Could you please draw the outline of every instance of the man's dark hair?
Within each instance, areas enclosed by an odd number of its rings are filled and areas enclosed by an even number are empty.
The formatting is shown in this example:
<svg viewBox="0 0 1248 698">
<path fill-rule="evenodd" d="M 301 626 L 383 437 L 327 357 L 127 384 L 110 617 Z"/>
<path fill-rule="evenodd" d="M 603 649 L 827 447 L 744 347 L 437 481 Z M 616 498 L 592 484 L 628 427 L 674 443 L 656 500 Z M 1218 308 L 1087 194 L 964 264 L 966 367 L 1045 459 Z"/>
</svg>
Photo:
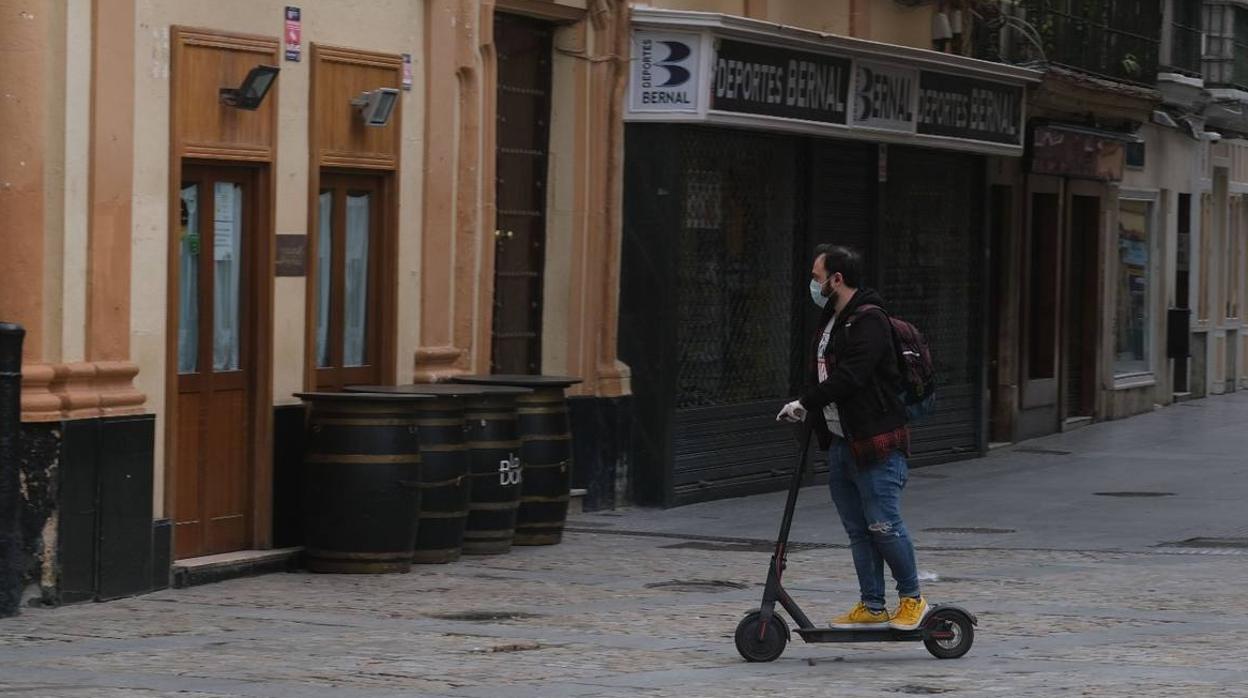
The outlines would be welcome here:
<svg viewBox="0 0 1248 698">
<path fill-rule="evenodd" d="M 859 288 L 862 281 L 864 264 L 862 255 L 854 249 L 843 246 L 828 244 L 820 244 L 815 249 L 816 257 L 823 256 L 823 265 L 829 277 L 838 272 L 842 275 L 845 284 L 852 288 Z"/>
</svg>

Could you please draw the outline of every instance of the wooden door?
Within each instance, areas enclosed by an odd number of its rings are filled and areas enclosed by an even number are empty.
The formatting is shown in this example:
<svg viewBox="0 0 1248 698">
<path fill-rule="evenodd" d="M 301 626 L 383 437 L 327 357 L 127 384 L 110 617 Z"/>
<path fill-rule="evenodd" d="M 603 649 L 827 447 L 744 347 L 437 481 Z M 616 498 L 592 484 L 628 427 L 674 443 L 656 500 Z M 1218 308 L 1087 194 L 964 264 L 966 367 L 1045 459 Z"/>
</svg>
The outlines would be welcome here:
<svg viewBox="0 0 1248 698">
<path fill-rule="evenodd" d="M 1002 336 L 1006 331 L 1008 307 L 1005 301 L 1009 295 L 1009 280 L 1014 268 L 1007 251 L 1012 249 L 1009 241 L 1014 232 L 1014 188 L 1007 185 L 994 184 L 989 187 L 988 207 L 989 275 L 988 349 L 989 401 L 988 425 L 990 442 L 1012 442 L 1015 400 L 1014 395 L 1015 377 L 1008 372 L 1013 363 L 1011 355 L 1015 347 Z"/>
<path fill-rule="evenodd" d="M 494 373 L 535 374 L 541 372 L 542 297 L 545 250 L 545 222 L 551 85 L 551 25 L 525 18 L 498 13 L 495 18 L 495 43 L 497 52 L 496 189 L 495 272 L 491 368 Z"/>
<path fill-rule="evenodd" d="M 1058 178 L 1031 176 L 1028 183 L 1027 232 L 1024 244 L 1024 287 L 1021 295 L 1023 327 L 1021 334 L 1021 408 L 1019 438 L 1027 438 L 1055 432 L 1058 427 L 1058 390 L 1059 326 L 1061 293 L 1062 227 L 1063 213 L 1062 182 Z"/>
<path fill-rule="evenodd" d="M 178 559 L 251 547 L 253 406 L 255 382 L 254 300 L 257 296 L 255 256 L 260 217 L 256 198 L 257 174 L 255 169 L 185 166 L 180 189 L 182 225 L 178 248 L 177 286 L 170 289 L 170 302 L 176 304 L 177 444 L 173 460 L 175 487 L 175 548 Z"/>
<path fill-rule="evenodd" d="M 1068 200 L 1069 215 L 1067 228 L 1064 279 L 1064 314 L 1062 326 L 1063 418 L 1069 419 L 1094 416 L 1097 379 L 1097 343 L 1099 318 L 1098 269 L 1098 247 L 1101 209 L 1099 196 L 1072 193 Z"/>
<path fill-rule="evenodd" d="M 382 383 L 381 356 L 381 329 L 384 301 L 380 280 L 385 215 L 383 179 L 377 175 L 321 173 L 316 215 L 316 235 L 312 247 L 315 267 L 313 297 L 314 319 L 312 337 L 312 351 L 318 390 L 339 390 L 345 385 Z"/>
</svg>

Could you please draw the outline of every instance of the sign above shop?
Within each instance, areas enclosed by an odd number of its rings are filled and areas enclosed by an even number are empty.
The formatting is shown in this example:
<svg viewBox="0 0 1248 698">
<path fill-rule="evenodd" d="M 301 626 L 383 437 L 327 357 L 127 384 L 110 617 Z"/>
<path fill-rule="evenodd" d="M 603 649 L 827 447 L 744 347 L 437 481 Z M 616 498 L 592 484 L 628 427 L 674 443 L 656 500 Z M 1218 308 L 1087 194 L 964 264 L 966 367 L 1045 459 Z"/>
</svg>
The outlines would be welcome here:
<svg viewBox="0 0 1248 698">
<path fill-rule="evenodd" d="M 916 99 L 918 95 L 918 72 L 911 69 L 870 62 L 860 61 L 855 63 L 854 78 L 854 124 L 861 127 L 910 132 L 915 130 Z"/>
<path fill-rule="evenodd" d="M 1056 127 L 1036 127 L 1032 136 L 1031 171 L 1037 174 L 1045 174 L 1110 181 L 1122 181 L 1125 157 L 1124 140 L 1120 137 L 1101 137 L 1093 133 Z"/>
<path fill-rule="evenodd" d="M 1023 87 L 928 71 L 923 71 L 920 83 L 918 118 L 918 133 L 962 139 L 987 141 L 1018 146 L 1022 146 L 1022 131 Z"/>
<path fill-rule="evenodd" d="M 698 34 L 637 31 L 633 33 L 630 108 L 632 112 L 695 112 L 699 109 L 701 38 Z"/>
<path fill-rule="evenodd" d="M 635 22 L 658 22 L 661 26 L 641 25 L 634 29 L 629 109 L 625 120 L 703 122 L 896 143 L 906 143 L 1015 156 L 1024 152 L 1025 84 L 1039 80 L 1036 71 L 905 47 L 886 52 L 873 42 L 811 33 L 809 38 L 794 36 L 790 27 L 783 34 L 759 23 L 751 24 L 748 39 L 728 30 L 730 24 L 750 22 L 729 16 L 647 9 L 634 14 Z"/>
<path fill-rule="evenodd" d="M 850 61 L 844 58 L 735 41 L 719 40 L 716 48 L 711 109 L 733 112 L 758 114 L 836 124 L 846 124 Z"/>
</svg>

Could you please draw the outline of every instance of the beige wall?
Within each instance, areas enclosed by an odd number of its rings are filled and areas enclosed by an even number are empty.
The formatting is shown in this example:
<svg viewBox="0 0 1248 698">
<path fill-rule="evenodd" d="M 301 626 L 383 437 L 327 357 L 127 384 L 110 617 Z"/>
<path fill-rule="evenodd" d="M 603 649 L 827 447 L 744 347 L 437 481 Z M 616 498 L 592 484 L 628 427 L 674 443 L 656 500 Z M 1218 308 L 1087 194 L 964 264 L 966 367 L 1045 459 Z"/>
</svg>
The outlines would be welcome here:
<svg viewBox="0 0 1248 698">
<path fill-rule="evenodd" d="M 649 0 L 631 3 L 636 7 L 650 7 L 666 9 L 710 12 L 749 17 L 819 32 L 858 37 L 875 41 L 919 48 L 931 48 L 931 18 L 935 8 L 933 4 L 912 8 L 902 6 L 888 0 Z"/>
<path fill-rule="evenodd" d="M 307 234 L 308 129 L 310 46 L 314 43 L 413 55 L 413 90 L 403 93 L 399 232 L 399 376 L 406 376 L 418 338 L 419 238 L 423 137 L 422 42 L 424 16 L 422 3 L 405 0 L 375 0 L 365 3 L 345 3 L 334 0 L 307 0 L 300 4 L 303 14 L 303 55 L 300 63 L 283 61 L 277 89 L 279 126 L 275 181 L 276 233 Z M 149 409 L 158 416 L 158 433 L 162 435 L 166 372 L 166 257 L 168 246 L 169 125 L 170 101 L 170 27 L 174 25 L 278 37 L 284 33 L 284 3 L 271 0 L 218 0 L 212 3 L 189 3 L 176 0 L 137 0 L 135 96 L 134 232 L 132 302 L 132 358 L 141 368 L 135 385 L 149 397 Z M 293 402 L 292 393 L 303 388 L 305 278 L 283 278 L 275 279 L 273 382 L 275 402 Z M 158 516 L 163 503 L 163 437 L 157 436 L 155 499 Z"/>
<path fill-rule="evenodd" d="M 1149 350 L 1155 379 L 1155 385 L 1126 389 L 1113 389 L 1114 319 L 1118 295 L 1117 202 L 1113 201 L 1112 222 L 1104 248 L 1107 258 L 1107 292 L 1105 306 L 1110 311 L 1105 318 L 1105 362 L 1108 392 L 1105 399 L 1105 416 L 1112 419 L 1151 410 L 1155 404 L 1170 404 L 1173 400 L 1173 366 L 1165 355 L 1166 312 L 1175 300 L 1175 260 L 1177 252 L 1178 198 L 1179 193 L 1192 193 L 1193 206 L 1199 206 L 1199 194 L 1196 190 L 1198 152 L 1197 143 L 1179 131 L 1147 123 L 1140 131 L 1146 142 L 1146 167 L 1142 169 L 1126 168 L 1120 191 L 1156 193 L 1149 251 L 1153 257 L 1150 277 L 1152 326 Z"/>
</svg>

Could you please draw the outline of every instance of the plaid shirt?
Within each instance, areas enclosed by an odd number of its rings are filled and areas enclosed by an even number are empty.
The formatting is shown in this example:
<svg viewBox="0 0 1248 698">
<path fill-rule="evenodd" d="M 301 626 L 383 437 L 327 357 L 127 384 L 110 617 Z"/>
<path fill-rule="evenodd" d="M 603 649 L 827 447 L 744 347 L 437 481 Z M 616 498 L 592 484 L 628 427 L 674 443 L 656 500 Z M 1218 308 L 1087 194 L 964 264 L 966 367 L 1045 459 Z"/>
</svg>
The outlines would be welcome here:
<svg viewBox="0 0 1248 698">
<path fill-rule="evenodd" d="M 889 456 L 893 451 L 899 451 L 908 458 L 910 457 L 910 428 L 907 424 L 892 431 L 876 435 L 868 438 L 851 440 L 849 445 L 856 464 L 860 468 L 868 468 L 877 465 Z"/>
</svg>

